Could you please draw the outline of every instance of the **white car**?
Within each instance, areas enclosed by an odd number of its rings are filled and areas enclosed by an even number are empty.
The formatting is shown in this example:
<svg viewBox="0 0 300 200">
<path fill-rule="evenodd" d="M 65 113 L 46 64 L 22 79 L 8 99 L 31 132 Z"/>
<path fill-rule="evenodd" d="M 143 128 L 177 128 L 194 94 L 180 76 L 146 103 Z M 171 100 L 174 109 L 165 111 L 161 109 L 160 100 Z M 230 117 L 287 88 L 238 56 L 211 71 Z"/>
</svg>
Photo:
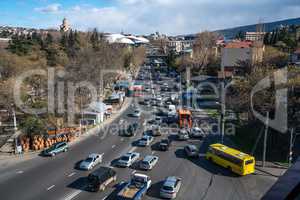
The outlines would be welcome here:
<svg viewBox="0 0 300 200">
<path fill-rule="evenodd" d="M 203 138 L 205 135 L 204 131 L 200 128 L 198 127 L 193 127 L 190 132 L 190 137 L 195 138 Z"/>
<path fill-rule="evenodd" d="M 141 115 L 141 111 L 139 110 L 135 110 L 132 114 L 133 117 L 140 117 Z"/>
<path fill-rule="evenodd" d="M 129 167 L 140 158 L 140 154 L 136 152 L 129 152 L 131 153 L 127 153 L 120 158 L 117 163 L 118 166 L 123 167 Z"/>
<path fill-rule="evenodd" d="M 151 170 L 157 163 L 159 158 L 157 156 L 147 155 L 140 163 L 140 168 L 146 170 Z"/>
<path fill-rule="evenodd" d="M 162 188 L 160 190 L 160 196 L 163 198 L 171 199 L 175 199 L 176 198 L 179 191 L 181 187 L 182 183 L 182 179 L 174 176 L 170 176 L 172 177 L 167 177 L 164 182 Z"/>
<path fill-rule="evenodd" d="M 144 135 L 139 141 L 139 146 L 149 146 L 153 141 L 153 137 L 148 135 Z"/>
<path fill-rule="evenodd" d="M 94 153 L 92 154 L 91 154 L 84 160 L 80 163 L 79 168 L 83 170 L 90 170 L 92 169 L 97 165 L 101 163 L 103 158 L 103 154 L 98 154 Z"/>
</svg>

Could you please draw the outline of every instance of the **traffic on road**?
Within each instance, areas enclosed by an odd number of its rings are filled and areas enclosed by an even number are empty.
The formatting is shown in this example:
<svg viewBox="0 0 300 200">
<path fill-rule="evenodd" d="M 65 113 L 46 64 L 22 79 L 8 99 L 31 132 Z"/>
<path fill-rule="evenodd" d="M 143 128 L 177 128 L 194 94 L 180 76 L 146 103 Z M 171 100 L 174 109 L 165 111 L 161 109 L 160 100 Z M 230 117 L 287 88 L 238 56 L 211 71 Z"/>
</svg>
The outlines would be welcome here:
<svg viewBox="0 0 300 200">
<path fill-rule="evenodd" d="M 181 104 L 180 93 L 181 84 L 177 81 L 179 75 L 174 72 L 156 72 L 154 67 L 142 66 L 136 79 L 145 86 L 143 96 L 134 97 L 132 105 L 112 123 L 118 124 L 117 134 L 108 134 L 103 139 L 97 135 L 93 135 L 74 145 L 69 146 L 65 143 L 58 143 L 43 152 L 41 157 L 35 158 L 10 169 L 10 173 L 16 170 L 23 169 L 25 173 L 13 175 L 7 172 L 0 174 L 0 189 L 1 199 L 14 200 L 20 197 L 24 200 L 43 199 L 113 199 L 127 200 L 150 199 L 177 199 L 184 200 L 207 199 L 258 199 L 270 186 L 276 180 L 271 177 L 255 175 L 255 159 L 248 155 L 225 146 L 221 146 L 210 132 L 197 126 L 192 126 L 192 114 L 191 109 Z M 110 126 L 104 130 L 111 133 Z"/>
</svg>

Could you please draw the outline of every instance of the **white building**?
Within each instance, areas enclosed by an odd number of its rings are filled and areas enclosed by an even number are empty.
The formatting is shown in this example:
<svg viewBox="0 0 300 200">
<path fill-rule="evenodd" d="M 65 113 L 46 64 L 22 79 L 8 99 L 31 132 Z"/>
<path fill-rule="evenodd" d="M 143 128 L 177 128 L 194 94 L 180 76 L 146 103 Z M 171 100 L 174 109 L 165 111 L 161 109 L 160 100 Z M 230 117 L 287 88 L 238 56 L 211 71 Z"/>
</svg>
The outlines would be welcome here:
<svg viewBox="0 0 300 200">
<path fill-rule="evenodd" d="M 245 35 L 245 40 L 252 41 L 263 41 L 264 39 L 264 37 L 266 33 L 264 32 L 246 32 Z"/>
<path fill-rule="evenodd" d="M 234 41 L 226 44 L 224 48 L 222 49 L 221 54 L 222 55 L 221 60 L 221 67 L 225 69 L 225 71 L 229 71 L 233 72 L 233 71 L 237 70 L 237 67 L 242 67 L 240 62 L 248 62 L 249 64 L 253 64 L 257 62 L 261 62 L 263 58 L 264 49 L 264 45 L 260 43 L 249 41 Z"/>
</svg>

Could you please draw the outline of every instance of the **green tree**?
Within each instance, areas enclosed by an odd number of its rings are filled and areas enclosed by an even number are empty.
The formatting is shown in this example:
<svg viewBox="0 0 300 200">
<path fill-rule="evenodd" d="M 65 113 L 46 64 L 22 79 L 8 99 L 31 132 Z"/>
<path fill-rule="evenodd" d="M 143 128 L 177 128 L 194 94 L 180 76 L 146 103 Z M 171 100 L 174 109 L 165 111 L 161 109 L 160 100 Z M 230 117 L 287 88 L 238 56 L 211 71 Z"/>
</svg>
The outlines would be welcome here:
<svg viewBox="0 0 300 200">
<path fill-rule="evenodd" d="M 20 123 L 21 128 L 23 129 L 25 133 L 29 136 L 37 135 L 41 135 L 45 133 L 46 132 L 46 128 L 44 124 L 41 119 L 31 116 L 29 116 L 25 118 L 25 120 Z"/>
</svg>

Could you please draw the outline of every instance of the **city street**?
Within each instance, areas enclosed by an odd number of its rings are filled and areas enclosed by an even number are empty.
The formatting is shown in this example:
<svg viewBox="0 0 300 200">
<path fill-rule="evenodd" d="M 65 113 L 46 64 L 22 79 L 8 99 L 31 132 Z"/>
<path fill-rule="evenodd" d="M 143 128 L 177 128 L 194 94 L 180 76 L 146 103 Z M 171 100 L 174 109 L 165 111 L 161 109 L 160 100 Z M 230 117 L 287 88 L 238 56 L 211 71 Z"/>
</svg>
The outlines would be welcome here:
<svg viewBox="0 0 300 200">
<path fill-rule="evenodd" d="M 117 183 L 124 181 L 128 181 L 133 173 L 138 172 L 149 175 L 152 181 L 152 185 L 148 191 L 145 199 L 160 199 L 159 192 L 163 180 L 168 176 L 177 176 L 182 178 L 182 186 L 177 198 L 183 200 L 206 199 L 226 199 L 230 200 L 237 199 L 259 199 L 272 185 L 276 180 L 276 178 L 268 175 L 254 173 L 254 174 L 242 177 L 237 176 L 226 170 L 208 161 L 204 157 L 208 146 L 212 141 L 212 136 L 206 136 L 203 140 L 195 139 L 191 139 L 187 141 L 176 141 L 174 133 L 157 137 L 150 147 L 137 147 L 136 142 L 142 135 L 147 121 L 153 118 L 156 112 L 152 107 L 153 111 L 143 112 L 145 110 L 149 110 L 149 106 L 138 104 L 144 99 L 138 96 L 135 104 L 131 106 L 119 117 L 112 124 L 121 125 L 125 123 L 131 124 L 134 122 L 139 122 L 141 128 L 137 128 L 137 134 L 133 137 L 120 137 L 117 131 L 112 131 L 102 138 L 104 131 L 92 136 L 70 147 L 67 153 L 60 154 L 54 157 L 37 157 L 21 163 L 9 168 L 1 168 L 0 175 L 0 189 L 1 199 L 12 200 L 22 198 L 22 200 L 55 199 L 62 199 L 66 200 L 77 199 L 115 199 L 115 196 L 120 189 L 120 184 L 116 184 L 102 192 L 93 193 L 86 190 L 87 178 L 88 172 L 75 169 L 75 164 L 91 153 L 103 153 L 104 159 L 101 165 L 106 166 L 112 166 L 116 170 L 118 179 Z M 136 166 L 129 168 L 122 168 L 114 167 L 114 163 L 120 156 L 127 152 L 139 152 L 143 158 L 146 155 L 154 155 L 159 157 L 158 164 L 150 171 L 142 171 Z M 184 153 L 183 148 L 187 144 L 193 144 L 200 148 L 200 158 L 188 159 Z M 154 146 L 163 137 L 168 137 L 173 141 L 169 151 L 165 152 L 158 151 Z M 142 115 L 138 118 L 133 118 L 130 115 L 137 107 L 142 111 Z M 175 81 L 170 78 L 166 82 L 170 84 Z M 157 96 L 158 90 L 153 90 Z M 156 83 L 154 88 L 159 87 Z"/>
</svg>

